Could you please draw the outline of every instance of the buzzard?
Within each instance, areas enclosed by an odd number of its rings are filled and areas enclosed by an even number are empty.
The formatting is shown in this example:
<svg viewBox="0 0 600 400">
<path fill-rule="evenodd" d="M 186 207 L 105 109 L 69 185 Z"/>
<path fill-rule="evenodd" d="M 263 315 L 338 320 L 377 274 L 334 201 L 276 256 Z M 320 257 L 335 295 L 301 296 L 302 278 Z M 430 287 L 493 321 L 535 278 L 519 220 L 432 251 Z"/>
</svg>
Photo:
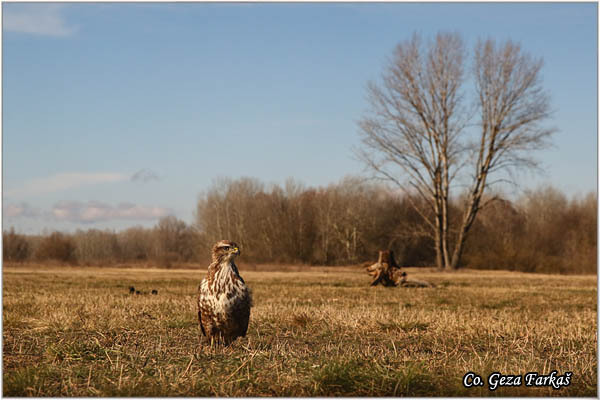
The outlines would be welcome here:
<svg viewBox="0 0 600 400">
<path fill-rule="evenodd" d="M 199 287 L 198 304 L 198 313 L 200 328 L 204 336 L 211 342 L 228 344 L 232 342 L 238 337 L 246 335 L 252 303 L 250 293 L 234 262 L 234 258 L 240 254 L 239 246 L 235 243 L 227 240 L 221 240 L 214 245 L 212 251 L 212 262 L 209 266 L 207 276 L 202 281 Z"/>
</svg>

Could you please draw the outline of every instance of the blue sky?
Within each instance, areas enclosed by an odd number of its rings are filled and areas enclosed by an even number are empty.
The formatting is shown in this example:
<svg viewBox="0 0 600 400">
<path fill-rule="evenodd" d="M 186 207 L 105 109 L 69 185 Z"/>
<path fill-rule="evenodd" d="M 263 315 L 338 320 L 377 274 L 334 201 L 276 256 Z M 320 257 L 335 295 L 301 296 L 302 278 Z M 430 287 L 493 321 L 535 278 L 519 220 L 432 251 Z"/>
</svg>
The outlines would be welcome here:
<svg viewBox="0 0 600 400">
<path fill-rule="evenodd" d="M 550 183 L 571 196 L 597 190 L 597 5 L 593 3 L 344 3 L 340 4 L 298 3 L 261 4 L 251 3 L 103 3 L 19 4 L 3 3 L 3 122 L 3 194 L 4 228 L 11 226 L 24 233 L 95 228 L 121 229 L 133 225 L 152 226 L 160 216 L 173 214 L 190 224 L 199 194 L 218 177 L 254 176 L 267 183 L 282 183 L 291 176 L 309 186 L 327 185 L 347 175 L 363 174 L 363 165 L 353 157 L 352 148 L 360 143 L 356 123 L 366 109 L 366 82 L 377 79 L 395 45 L 417 32 L 428 38 L 441 30 L 461 32 L 470 49 L 479 38 L 512 39 L 534 56 L 544 58 L 543 83 L 551 94 L 554 116 L 550 124 L 558 128 L 553 148 L 538 154 L 545 173 L 520 176 L 521 190 Z"/>
</svg>

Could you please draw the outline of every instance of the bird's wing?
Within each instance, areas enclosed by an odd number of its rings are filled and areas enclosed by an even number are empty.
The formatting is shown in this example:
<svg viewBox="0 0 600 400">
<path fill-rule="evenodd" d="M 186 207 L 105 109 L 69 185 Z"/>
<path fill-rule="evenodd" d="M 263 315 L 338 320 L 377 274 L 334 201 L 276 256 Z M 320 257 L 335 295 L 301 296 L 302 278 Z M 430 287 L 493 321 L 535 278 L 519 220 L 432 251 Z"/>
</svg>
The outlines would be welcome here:
<svg viewBox="0 0 600 400">
<path fill-rule="evenodd" d="M 206 336 L 206 332 L 202 321 L 203 317 L 202 296 L 202 284 L 204 283 L 204 279 L 198 288 L 198 297 L 197 301 L 198 305 L 198 318 L 200 327 L 203 335 Z"/>
<path fill-rule="evenodd" d="M 200 310 L 198 312 L 199 323 L 203 336 L 206 336 L 206 333 L 204 327 L 202 323 L 202 314 Z"/>
<path fill-rule="evenodd" d="M 250 311 L 252 304 L 251 296 L 247 292 L 235 305 L 231 317 L 235 319 L 237 323 L 237 334 L 240 336 L 245 337 L 246 335 L 249 323 Z"/>
</svg>

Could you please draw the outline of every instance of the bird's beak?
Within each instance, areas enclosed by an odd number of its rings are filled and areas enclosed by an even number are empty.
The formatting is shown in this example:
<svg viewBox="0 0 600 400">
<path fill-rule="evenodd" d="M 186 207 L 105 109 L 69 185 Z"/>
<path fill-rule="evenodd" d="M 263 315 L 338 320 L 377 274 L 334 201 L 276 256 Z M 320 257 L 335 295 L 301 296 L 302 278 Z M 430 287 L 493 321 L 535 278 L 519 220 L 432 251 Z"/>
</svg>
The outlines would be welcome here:
<svg viewBox="0 0 600 400">
<path fill-rule="evenodd" d="M 240 251 L 239 248 L 236 247 L 234 248 L 233 249 L 234 254 L 239 255 L 240 255 Z"/>
</svg>

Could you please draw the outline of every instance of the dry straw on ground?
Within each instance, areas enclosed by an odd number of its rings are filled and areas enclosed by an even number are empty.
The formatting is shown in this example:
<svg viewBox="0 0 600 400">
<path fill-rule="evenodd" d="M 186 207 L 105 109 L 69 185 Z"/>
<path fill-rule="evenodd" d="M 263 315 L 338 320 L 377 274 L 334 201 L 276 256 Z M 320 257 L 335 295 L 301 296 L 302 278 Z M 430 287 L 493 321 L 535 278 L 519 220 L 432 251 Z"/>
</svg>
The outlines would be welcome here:
<svg viewBox="0 0 600 400">
<path fill-rule="evenodd" d="M 409 269 L 409 275 L 435 283 L 438 288 L 370 288 L 368 277 L 361 268 L 307 268 L 306 272 L 245 271 L 243 263 L 239 269 L 253 291 L 254 302 L 248 336 L 227 348 L 211 348 L 199 346 L 195 298 L 196 288 L 204 273 L 196 270 L 151 270 L 94 268 L 4 267 L 3 284 L 3 367 L 3 392 L 5 396 L 324 396 L 334 395 L 371 396 L 595 396 L 597 380 L 596 336 L 596 276 L 556 276 L 501 272 L 468 271 L 450 274 Z M 471 370 L 485 377 L 493 371 L 519 375 L 531 371 L 545 373 L 573 371 L 572 385 L 563 389 L 502 388 L 490 393 L 486 387 L 466 389 L 462 386 L 462 375 Z M 157 288 L 159 295 L 129 295 L 129 285 L 146 292 Z"/>
</svg>

